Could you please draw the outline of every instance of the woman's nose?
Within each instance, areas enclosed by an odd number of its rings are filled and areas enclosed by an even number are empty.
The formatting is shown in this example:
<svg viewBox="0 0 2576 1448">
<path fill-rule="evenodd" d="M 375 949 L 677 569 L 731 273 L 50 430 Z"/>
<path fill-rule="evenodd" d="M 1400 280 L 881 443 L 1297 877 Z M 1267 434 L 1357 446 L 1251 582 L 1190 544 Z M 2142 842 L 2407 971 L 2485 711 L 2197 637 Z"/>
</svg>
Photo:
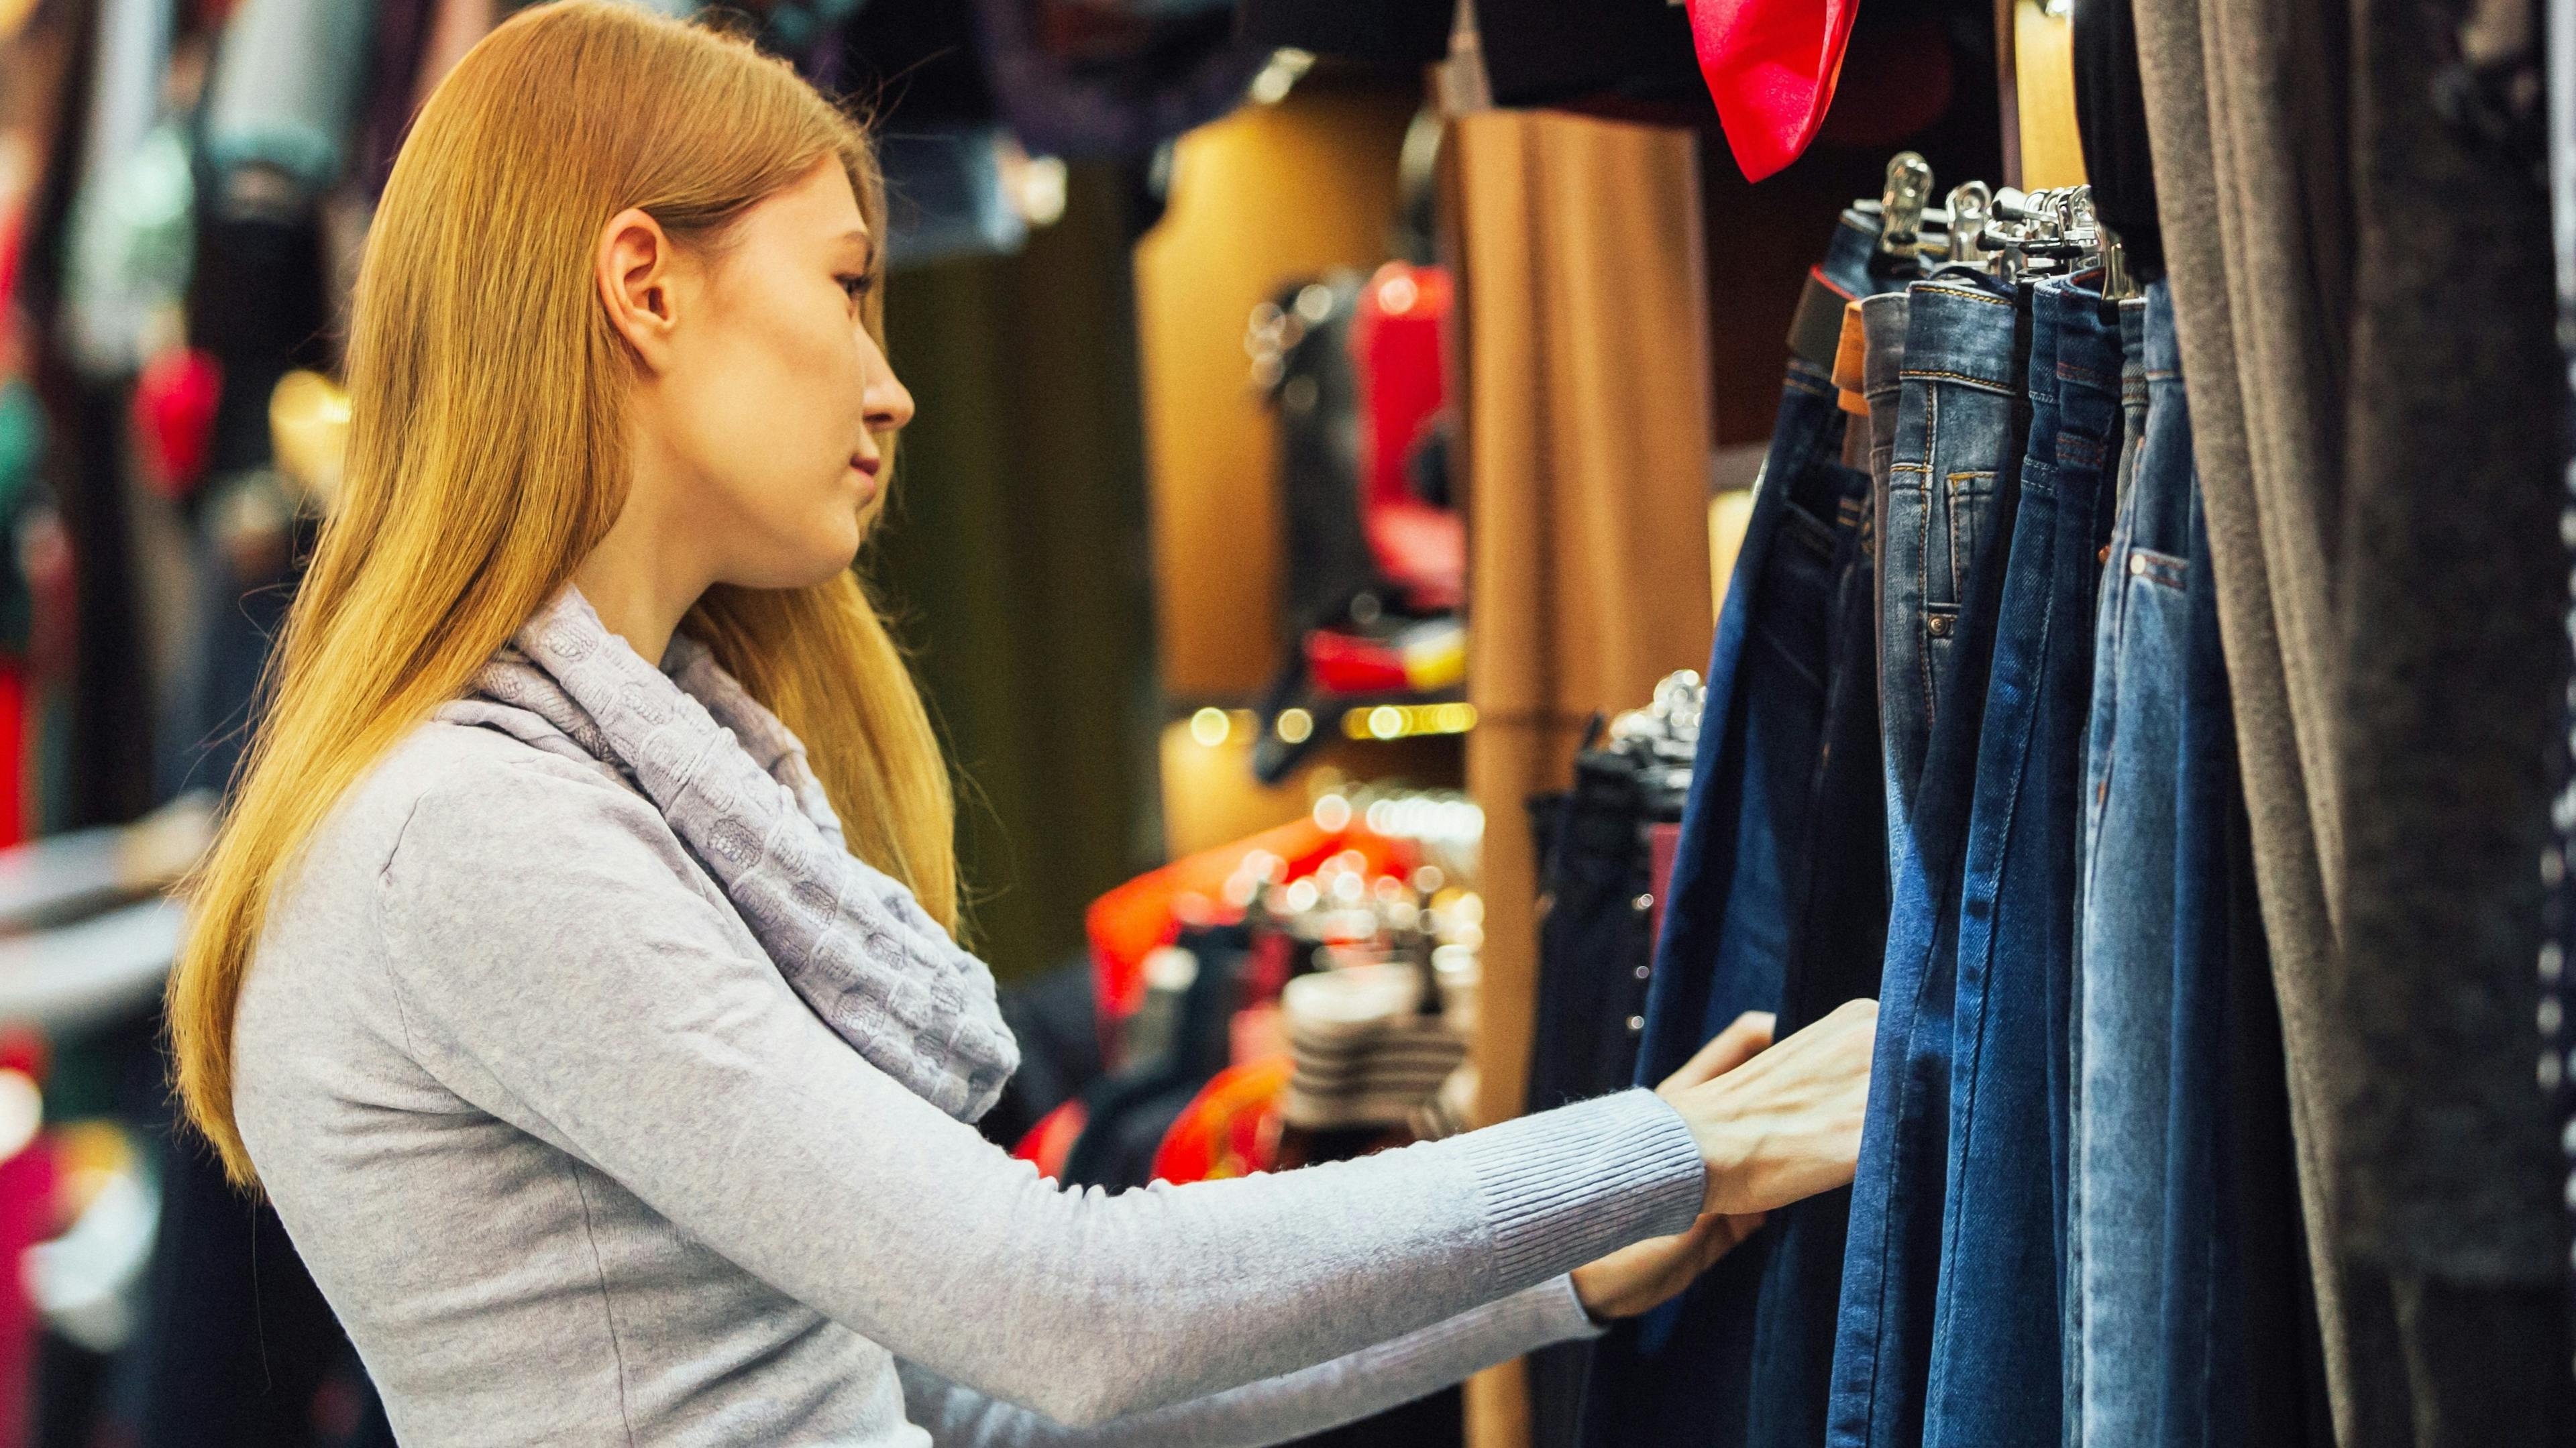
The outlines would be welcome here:
<svg viewBox="0 0 2576 1448">
<path fill-rule="evenodd" d="M 890 431 L 900 429 L 912 419 L 915 413 L 914 399 L 890 367 L 880 364 L 874 371 L 863 398 L 867 424 L 872 431 Z"/>
<path fill-rule="evenodd" d="M 866 425 L 871 431 L 882 432 L 900 429 L 915 415 L 915 401 L 895 373 L 877 339 L 863 329 L 859 337 L 864 378 L 862 402 Z"/>
</svg>

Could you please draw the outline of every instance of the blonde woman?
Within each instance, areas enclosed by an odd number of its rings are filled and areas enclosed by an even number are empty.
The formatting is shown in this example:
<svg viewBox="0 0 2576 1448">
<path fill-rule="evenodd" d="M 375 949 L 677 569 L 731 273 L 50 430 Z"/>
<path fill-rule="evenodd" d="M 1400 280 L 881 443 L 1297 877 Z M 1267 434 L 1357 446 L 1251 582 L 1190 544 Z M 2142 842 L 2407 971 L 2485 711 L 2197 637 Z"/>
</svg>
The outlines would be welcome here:
<svg viewBox="0 0 2576 1448">
<path fill-rule="evenodd" d="M 1749 1018 L 1673 1081 L 1349 1165 L 1114 1196 L 1057 1190 L 972 1130 L 1017 1059 L 985 969 L 958 944 L 948 776 L 910 679 L 849 568 L 885 494 L 890 441 L 914 409 L 880 349 L 876 182 L 863 133 L 786 69 L 732 40 L 599 0 L 524 10 L 475 47 L 431 96 L 390 178 L 358 281 L 348 359 L 354 416 L 345 488 L 283 637 L 273 700 L 216 849 L 195 885 L 196 923 L 170 1001 L 185 1106 L 238 1180 L 265 1189 L 356 1342 L 407 1445 L 1264 1444 L 1376 1410 L 1675 1292 L 1767 1210 L 1850 1178 L 1865 1091 L 1872 1013 L 1853 1008 L 1775 1047 Z"/>
</svg>

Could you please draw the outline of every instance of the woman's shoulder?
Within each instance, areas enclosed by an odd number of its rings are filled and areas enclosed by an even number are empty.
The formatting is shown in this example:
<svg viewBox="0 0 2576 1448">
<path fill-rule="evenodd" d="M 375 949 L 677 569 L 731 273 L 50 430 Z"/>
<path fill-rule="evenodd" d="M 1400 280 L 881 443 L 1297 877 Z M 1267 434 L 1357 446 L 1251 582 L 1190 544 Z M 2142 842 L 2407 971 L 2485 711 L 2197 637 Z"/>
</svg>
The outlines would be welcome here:
<svg viewBox="0 0 2576 1448">
<path fill-rule="evenodd" d="M 388 891 L 414 893 L 426 888 L 465 897 L 505 895 L 553 875 L 568 860 L 606 852 L 632 858 L 640 849 L 686 879 L 686 853 L 654 806 L 605 763 L 553 753 L 498 730 L 432 718 L 413 729 L 355 782 L 316 831 L 301 867 L 278 901 L 287 916 L 314 905 L 378 903 Z"/>
<path fill-rule="evenodd" d="M 361 777 L 321 831 L 337 847 L 331 853 L 369 858 L 384 866 L 399 856 L 416 856 L 458 827 L 500 843 L 532 832 L 563 829 L 632 833 L 642 823 L 663 834 L 656 809 L 607 764 L 544 750 L 501 730 L 433 718 L 417 726 Z"/>
</svg>

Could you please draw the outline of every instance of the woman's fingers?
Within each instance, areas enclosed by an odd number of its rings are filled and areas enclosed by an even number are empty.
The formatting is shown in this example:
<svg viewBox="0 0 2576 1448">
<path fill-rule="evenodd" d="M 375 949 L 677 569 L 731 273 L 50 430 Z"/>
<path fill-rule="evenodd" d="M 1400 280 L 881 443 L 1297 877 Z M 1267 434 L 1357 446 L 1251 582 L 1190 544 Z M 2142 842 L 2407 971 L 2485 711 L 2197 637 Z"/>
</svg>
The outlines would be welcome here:
<svg viewBox="0 0 2576 1448">
<path fill-rule="evenodd" d="M 1703 1083 L 1740 1066 L 1772 1044 L 1777 1017 L 1771 1012 L 1746 1012 L 1702 1046 L 1693 1057 L 1658 1086 L 1658 1092 L 1669 1098 L 1675 1093 Z"/>
<path fill-rule="evenodd" d="M 1850 1182 L 1855 1169 L 1876 1031 L 1876 1001 L 1854 1001 L 1726 1072 L 1667 1094 L 1697 1136 L 1710 1172 L 1706 1210 L 1735 1215 L 1763 1212 Z"/>
<path fill-rule="evenodd" d="M 1606 1319 L 1629 1317 L 1648 1311 L 1679 1293 L 1762 1224 L 1761 1216 L 1702 1215 L 1685 1233 L 1639 1242 L 1573 1272 L 1576 1294 L 1595 1318 Z"/>
</svg>

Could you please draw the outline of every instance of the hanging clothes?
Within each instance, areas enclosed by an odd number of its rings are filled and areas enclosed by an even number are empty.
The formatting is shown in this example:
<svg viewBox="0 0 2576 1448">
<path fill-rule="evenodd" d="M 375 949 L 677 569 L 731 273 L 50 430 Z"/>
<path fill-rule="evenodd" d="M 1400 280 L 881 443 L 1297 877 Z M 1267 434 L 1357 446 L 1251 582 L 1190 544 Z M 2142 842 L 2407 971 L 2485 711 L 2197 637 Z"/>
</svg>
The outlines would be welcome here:
<svg viewBox="0 0 2576 1448">
<path fill-rule="evenodd" d="M 2164 268 L 2151 147 L 2131 0 L 2075 0 L 2071 19 L 2077 125 L 2086 175 L 2098 219 L 2119 235 L 2131 276 L 2142 284 L 2161 278 Z"/>
<path fill-rule="evenodd" d="M 2055 1448 L 2062 1435 L 2058 1397 L 2069 1092 L 2065 1074 L 2082 744 L 2092 673 L 2094 573 L 2111 517 L 2105 499 L 2120 430 L 2120 342 L 2097 290 L 2054 277 L 2032 291 L 2027 395 L 2031 409 L 1986 696 L 1957 708 L 1982 707 L 1974 802 L 1963 856 L 1942 1245 L 1926 1391 L 1925 1448 Z"/>
<path fill-rule="evenodd" d="M 1847 421 L 1831 377 L 1843 306 L 1882 287 L 1876 219 L 1852 210 L 1841 217 L 1809 282 L 1793 336 L 1778 418 L 1713 649 L 1695 762 L 1642 1021 L 1636 1080 L 1652 1086 L 1744 1011 L 1778 1012 L 1783 1034 L 1875 986 L 1851 967 L 1875 963 L 1886 912 L 1880 791 L 1872 763 L 1877 724 L 1867 477 L 1841 461 Z M 1731 1253 L 1673 1303 L 1615 1329 L 1597 1346 L 1585 1411 L 1585 1443 L 1743 1442 L 1756 1422 L 1813 1415 L 1821 1406 L 1821 1362 L 1791 1310 L 1839 1257 L 1839 1192 L 1779 1214 L 1779 1223 Z M 1770 1251 L 1793 1241 L 1795 1255 L 1769 1323 L 1777 1349 L 1755 1388 L 1755 1325 Z M 1787 1399 L 1813 1400 L 1803 1415 Z"/>
<path fill-rule="evenodd" d="M 1623 1089 L 1634 1079 L 1664 888 L 1658 883 L 1654 835 L 1681 819 L 1702 705 L 1694 676 L 1681 676 L 1658 688 L 1660 706 L 1669 687 L 1681 696 L 1684 720 L 1665 707 L 1652 716 L 1622 716 L 1637 725 L 1577 754 L 1573 790 L 1531 801 L 1542 886 L 1534 1036 L 1530 1052 L 1527 1109 L 1534 1112 Z M 1531 1448 L 1571 1448 L 1581 1437 L 1584 1400 L 1597 1342 L 1560 1343 L 1529 1357 Z"/>
<path fill-rule="evenodd" d="M 2137 0 L 2141 66 L 2264 903 L 2287 1041 L 2300 1173 L 2339 1441 L 2349 1445 L 2546 1440 L 2570 1383 L 2554 1285 L 2563 1273 L 2552 1124 L 2515 1057 L 2539 1058 L 2537 949 L 2546 739 L 2559 682 L 2536 661 L 2554 652 L 2556 556 L 2548 541 L 2556 426 L 2492 427 L 2493 408 L 2544 420 L 2560 411 L 2538 269 L 2545 207 L 2530 179 L 2528 124 L 2514 114 L 2524 50 L 2500 6 L 2355 4 L 2241 5 L 2232 0 Z"/>
<path fill-rule="evenodd" d="M 2571 1035 L 2576 1035 L 2576 989 L 2567 970 L 2571 950 L 2576 944 L 2576 838 L 2576 745 L 2567 734 L 2576 724 L 2576 652 L 2561 645 L 2559 662 L 2571 668 L 2551 754 L 2560 790 L 2553 804 L 2553 837 L 2541 860 L 2542 879 L 2549 892 L 2543 904 L 2543 938 L 2535 957 L 2541 997 L 2536 1016 L 2544 1037 L 2537 1072 L 2570 1176 L 2576 1178 L 2576 1053 L 2570 1053 Z M 2548 0 L 2544 31 L 2556 312 L 2569 392 L 2576 395 L 2576 0 Z M 2569 598 L 2565 616 L 2567 644 L 2576 644 L 2576 407 L 2563 398 L 2561 537 L 2567 548 Z M 2576 1272 L 2570 1272 L 2566 1305 L 2576 1314 Z M 2576 1191 L 2564 1200 L 2570 1222 L 2576 1222 Z"/>
<path fill-rule="evenodd" d="M 2025 419 L 2028 308 L 2011 287 L 1970 269 L 1950 268 L 1910 288 L 1895 445 L 1879 513 L 1881 701 L 1892 901 L 1867 1125 L 1853 1191 L 1827 1426 L 1833 1448 L 1887 1448 L 1919 1440 L 1931 1348 L 1949 1149 L 1961 858 L 1967 844 L 1987 671 L 2002 596 L 2004 548 L 2013 526 Z"/>
<path fill-rule="evenodd" d="M 2298 1172 L 2339 1442 L 2352 1439 L 2357 1379 L 2334 1243 L 2337 1205 L 2329 1191 L 2340 1037 L 2330 1012 L 2336 933 L 2329 911 L 2328 871 L 2339 866 L 2340 808 L 2323 747 L 2326 687 L 2315 666 L 2329 651 L 2326 575 L 2340 509 L 2340 459 L 2327 431 L 2342 385 L 2351 211 L 2344 168 L 2345 73 L 2335 54 L 2347 26 L 2334 0 L 2296 0 L 2289 11 L 2188 0 L 2133 0 L 2163 244 L 2172 290 L 2264 917 L 2279 994 L 2298 1138 Z"/>
<path fill-rule="evenodd" d="M 2342 432 L 2344 468 L 2334 760 L 2345 805 L 2339 909 L 2350 1095 L 2334 1191 L 2353 1208 L 2341 1249 L 2388 1285 L 2394 1331 L 2387 1383 L 2404 1385 L 2406 1418 L 2366 1429 L 2360 1441 L 2576 1443 L 2576 1381 L 2558 1302 L 2569 1265 L 2560 1227 L 2562 1155 L 2531 1070 L 2541 1048 L 2535 959 L 2544 880 L 2531 868 L 2548 832 L 2547 750 L 2565 682 L 2555 667 L 2563 557 L 2553 531 L 2566 406 L 2551 324 L 2547 195 L 2537 181 L 2536 46 L 2528 9 L 2454 1 L 2432 5 L 2356 0 L 2353 54 L 2355 255 L 2353 350 Z"/>
<path fill-rule="evenodd" d="M 1851 0 L 1803 3 L 1799 0 L 1690 0 L 1688 12 L 1700 68 L 1738 165 L 1749 180 L 1760 181 L 1795 161 L 1815 138 L 1832 103 L 1858 5 Z"/>
<path fill-rule="evenodd" d="M 2234 733 L 2169 290 L 2160 284 L 2123 308 L 2129 442 L 2120 470 L 2121 500 L 2102 585 L 2086 761 L 2084 861 L 2079 893 L 2075 1132 L 2067 1309 L 2067 1443 L 2213 1448 L 2218 1444 L 2331 1442 L 2297 1220 L 2275 1010 L 2257 922 L 2244 918 Z"/>
<path fill-rule="evenodd" d="M 366 78 L 375 8 L 323 0 L 242 0 L 228 18 L 205 102 L 202 141 L 210 168 L 219 177 L 218 204 L 269 209 L 316 196 L 337 179 L 346 161 L 360 90 Z M 283 198 L 264 185 L 242 190 L 240 172 L 256 166 L 291 183 Z"/>
</svg>

